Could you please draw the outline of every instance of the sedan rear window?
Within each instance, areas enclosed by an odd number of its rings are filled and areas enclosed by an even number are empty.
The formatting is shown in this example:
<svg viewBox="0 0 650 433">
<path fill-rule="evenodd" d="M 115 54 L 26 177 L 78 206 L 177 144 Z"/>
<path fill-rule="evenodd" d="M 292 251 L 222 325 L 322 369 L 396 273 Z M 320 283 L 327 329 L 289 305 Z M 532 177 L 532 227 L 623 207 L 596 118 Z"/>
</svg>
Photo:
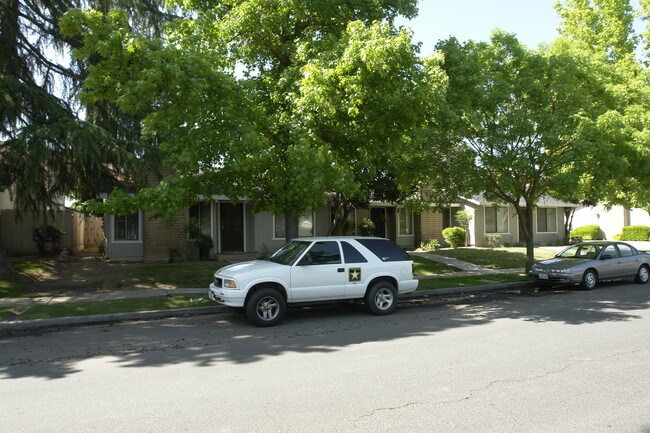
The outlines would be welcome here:
<svg viewBox="0 0 650 433">
<path fill-rule="evenodd" d="M 385 262 L 398 261 L 409 261 L 411 258 L 406 251 L 390 240 L 385 239 L 363 238 L 357 238 L 356 240 L 365 247 L 367 248 L 381 260 Z"/>
</svg>

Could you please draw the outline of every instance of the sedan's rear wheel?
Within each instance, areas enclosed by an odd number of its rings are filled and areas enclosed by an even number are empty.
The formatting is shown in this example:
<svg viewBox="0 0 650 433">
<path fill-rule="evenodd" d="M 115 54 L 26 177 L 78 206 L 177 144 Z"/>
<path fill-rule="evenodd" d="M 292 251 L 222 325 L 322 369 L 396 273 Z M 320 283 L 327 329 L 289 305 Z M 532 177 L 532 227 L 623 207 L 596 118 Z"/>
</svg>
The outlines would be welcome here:
<svg viewBox="0 0 650 433">
<path fill-rule="evenodd" d="M 246 305 L 246 313 L 249 320 L 257 326 L 263 327 L 276 326 L 283 318 L 286 311 L 286 302 L 283 296 L 276 290 L 269 288 L 267 289 L 262 289 L 256 292 L 251 296 Z"/>
<path fill-rule="evenodd" d="M 581 287 L 588 290 L 593 290 L 596 286 L 598 282 L 598 277 L 596 271 L 592 269 L 590 269 L 584 272 L 581 284 Z"/>
<path fill-rule="evenodd" d="M 647 265 L 642 265 L 638 270 L 637 274 L 635 278 L 635 282 L 641 284 L 647 284 L 650 279 L 650 271 Z"/>
</svg>

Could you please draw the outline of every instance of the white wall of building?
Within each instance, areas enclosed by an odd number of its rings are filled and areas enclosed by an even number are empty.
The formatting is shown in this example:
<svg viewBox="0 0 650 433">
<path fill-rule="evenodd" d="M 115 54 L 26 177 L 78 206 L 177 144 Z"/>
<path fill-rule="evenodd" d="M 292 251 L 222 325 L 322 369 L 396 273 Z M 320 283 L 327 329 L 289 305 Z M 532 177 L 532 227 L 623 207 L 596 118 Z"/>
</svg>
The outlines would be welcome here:
<svg viewBox="0 0 650 433">
<path fill-rule="evenodd" d="M 624 226 L 635 225 L 646 225 L 650 226 L 650 216 L 647 211 L 640 209 L 634 209 L 630 210 L 626 209 L 622 206 L 614 206 L 610 210 L 601 205 L 587 207 L 581 206 L 577 208 L 573 218 L 572 229 L 583 226 L 595 224 L 599 226 L 605 235 L 606 239 L 613 240 L 615 236 L 621 233 Z"/>
</svg>

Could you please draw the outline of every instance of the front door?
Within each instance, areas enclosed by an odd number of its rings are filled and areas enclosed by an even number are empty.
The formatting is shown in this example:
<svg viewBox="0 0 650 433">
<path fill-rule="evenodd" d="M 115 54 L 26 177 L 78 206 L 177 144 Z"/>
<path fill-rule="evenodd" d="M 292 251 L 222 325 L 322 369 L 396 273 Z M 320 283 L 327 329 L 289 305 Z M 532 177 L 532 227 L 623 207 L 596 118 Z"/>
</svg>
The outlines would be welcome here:
<svg viewBox="0 0 650 433">
<path fill-rule="evenodd" d="M 220 203 L 220 212 L 219 216 L 220 228 L 221 252 L 244 252 L 243 214 L 244 215 L 242 203 L 235 204 L 231 203 Z"/>
<path fill-rule="evenodd" d="M 385 208 L 370 208 L 370 215 L 371 219 L 375 225 L 374 236 L 381 237 L 387 237 L 386 230 L 386 213 Z"/>
</svg>

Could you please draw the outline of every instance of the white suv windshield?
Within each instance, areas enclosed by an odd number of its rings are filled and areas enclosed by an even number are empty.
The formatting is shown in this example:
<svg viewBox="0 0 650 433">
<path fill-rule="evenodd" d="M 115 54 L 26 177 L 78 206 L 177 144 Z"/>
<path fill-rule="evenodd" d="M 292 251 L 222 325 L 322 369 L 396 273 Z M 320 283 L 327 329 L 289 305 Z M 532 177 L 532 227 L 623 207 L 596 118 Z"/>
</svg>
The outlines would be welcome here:
<svg viewBox="0 0 650 433">
<path fill-rule="evenodd" d="M 272 262 L 280 264 L 289 266 L 293 265 L 300 256 L 311 243 L 312 242 L 300 241 L 291 241 L 283 246 L 267 259 Z"/>
</svg>

